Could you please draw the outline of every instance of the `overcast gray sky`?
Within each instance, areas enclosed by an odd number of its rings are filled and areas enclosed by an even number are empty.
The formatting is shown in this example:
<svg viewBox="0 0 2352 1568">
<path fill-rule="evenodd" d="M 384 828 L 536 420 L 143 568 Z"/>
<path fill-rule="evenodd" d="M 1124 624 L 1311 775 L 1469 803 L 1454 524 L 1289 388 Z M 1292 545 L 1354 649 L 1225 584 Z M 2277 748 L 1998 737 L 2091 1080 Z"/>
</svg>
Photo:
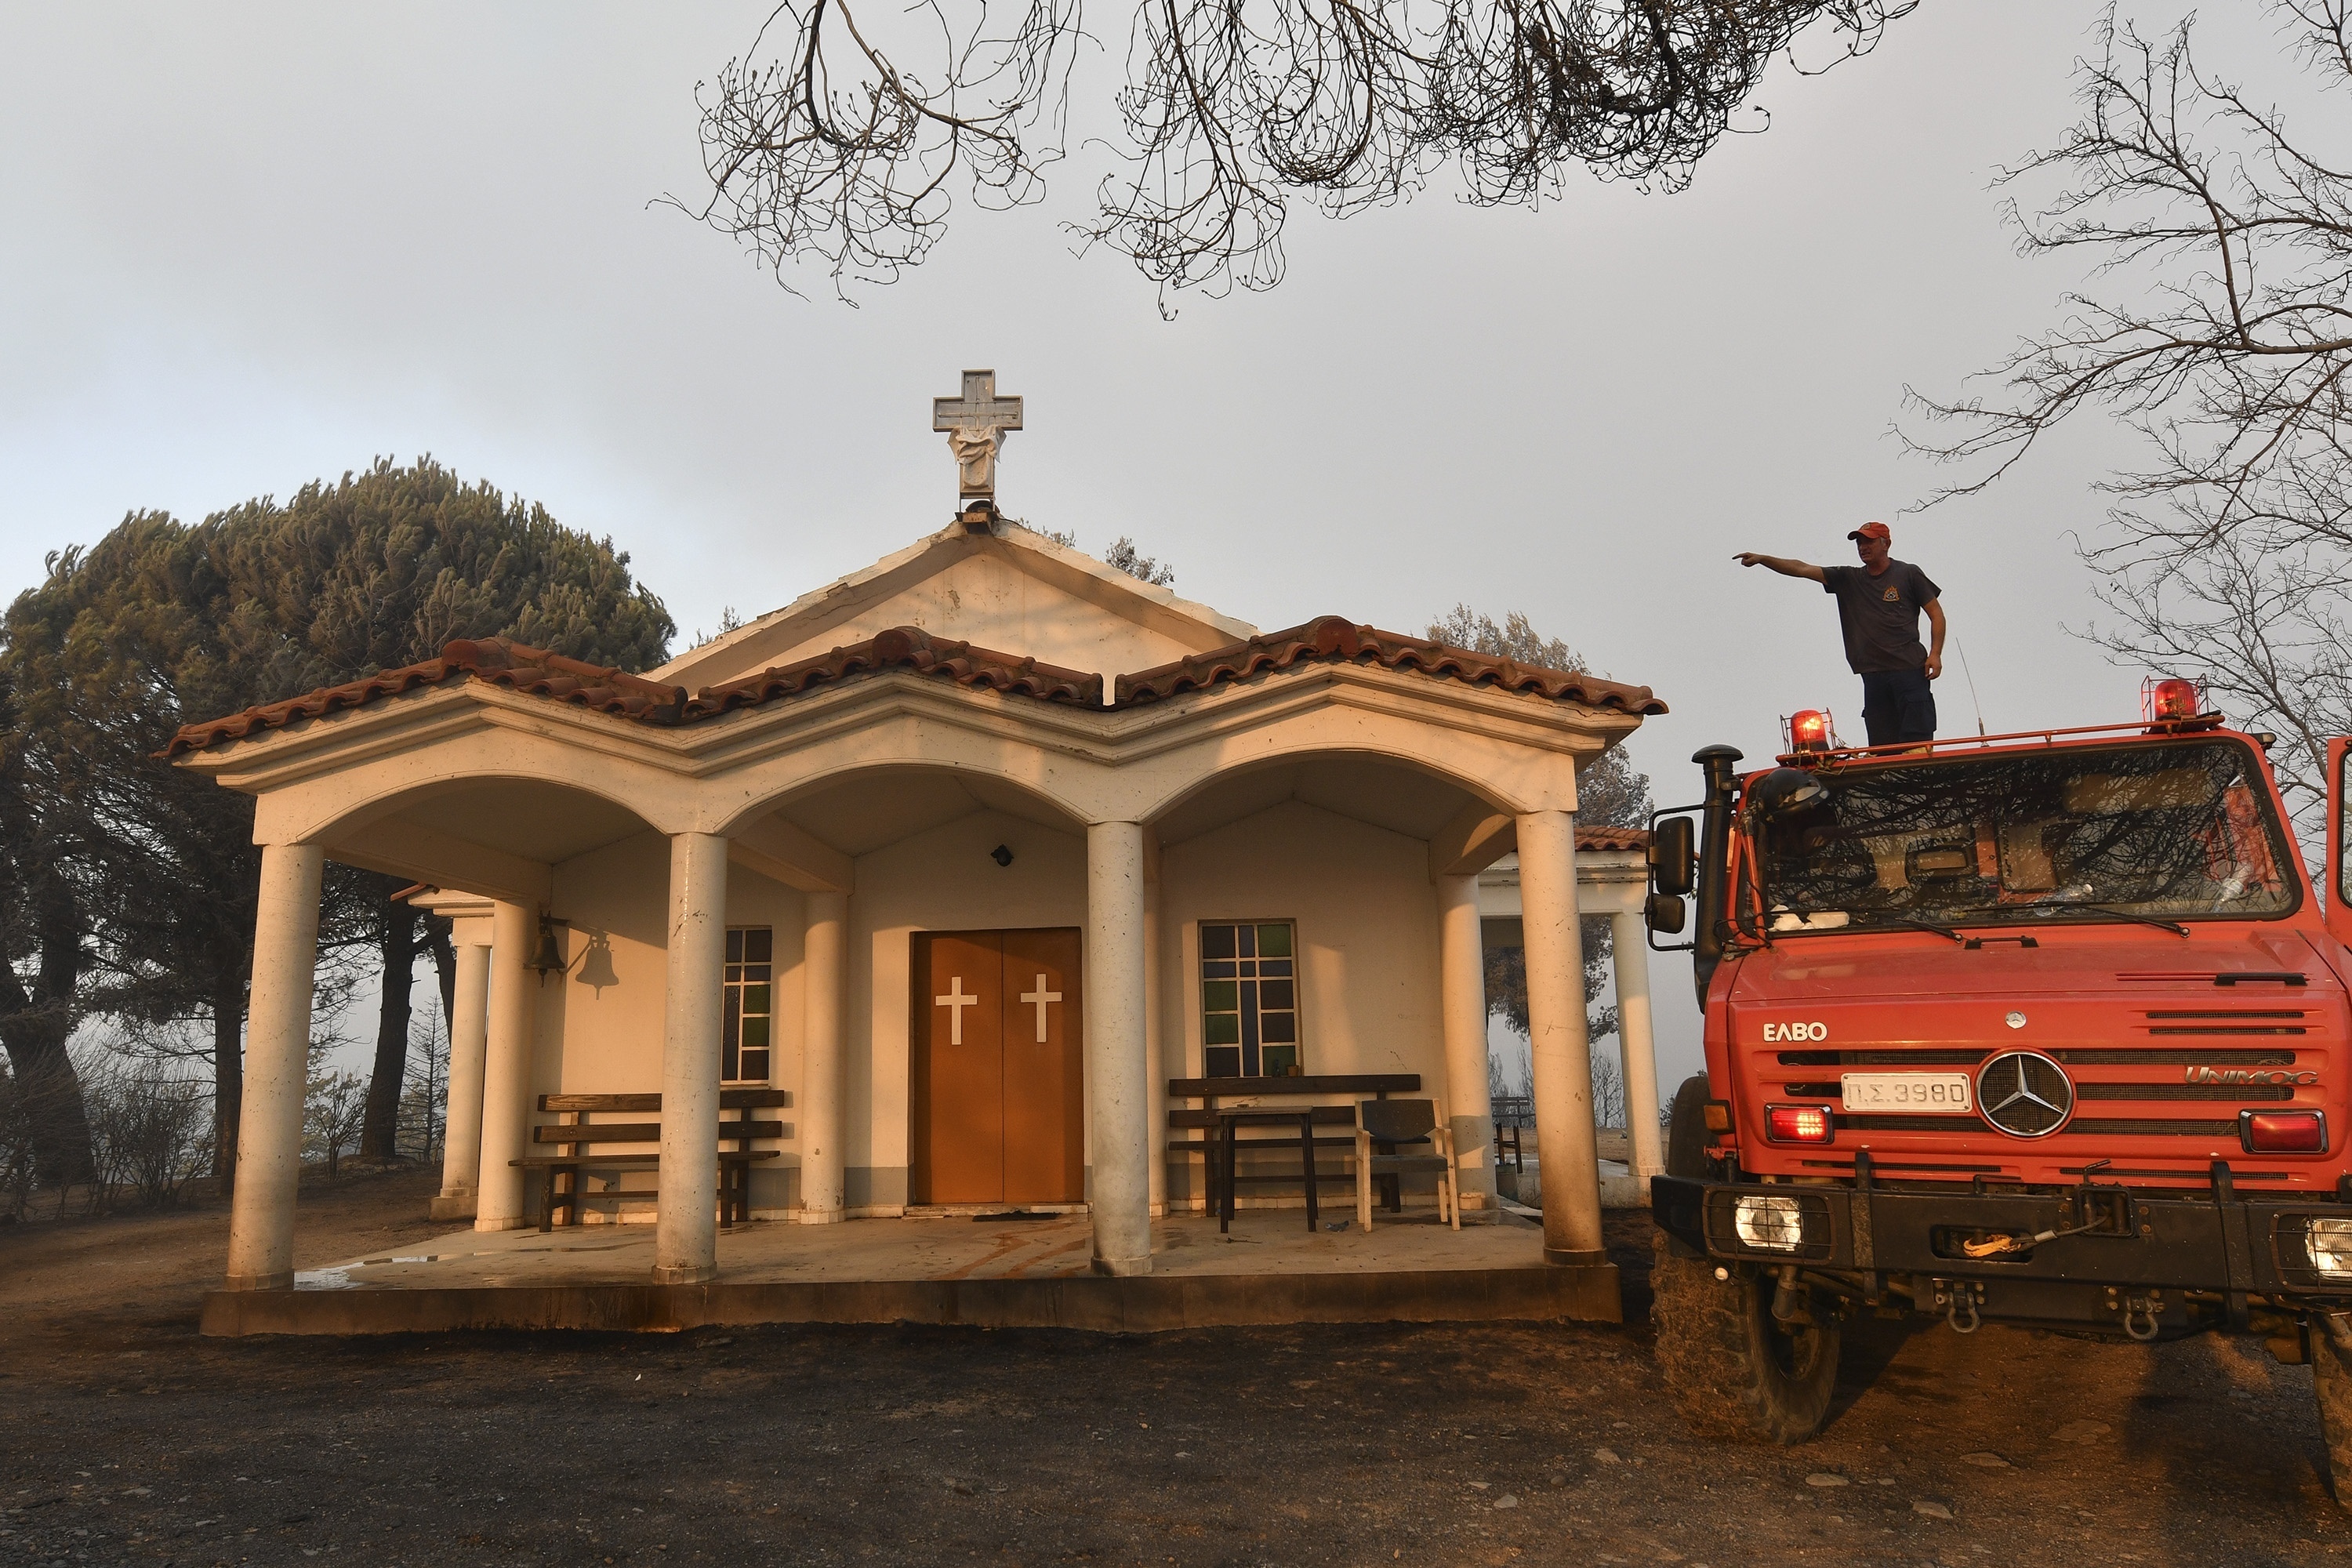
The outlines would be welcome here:
<svg viewBox="0 0 2352 1568">
<path fill-rule="evenodd" d="M 1027 412 L 1003 465 L 1005 510 L 1098 552 L 1120 533 L 1175 566 L 1178 590 L 1271 629 L 1328 612 L 1412 632 L 1454 604 L 1526 613 L 1613 677 L 1652 684 L 1674 708 L 1634 743 L 1664 801 L 1691 795 L 1690 752 L 1717 740 L 1767 752 L 1782 712 L 1827 702 L 1853 733 L 1860 706 L 1824 595 L 1730 562 L 1740 548 L 1842 562 L 1847 529 L 1878 517 L 1938 583 L 1992 728 L 2133 715 L 2141 670 L 2114 668 L 2066 632 L 2095 613 L 2069 536 L 2098 524 L 2091 480 L 2130 448 L 2087 425 L 1987 497 L 1902 518 L 1935 479 L 1886 434 L 1906 382 L 1945 392 L 2049 316 L 2074 273 L 2014 256 L 1990 176 L 2069 122 L 2072 66 L 2100 11 L 2085 0 L 1928 0 L 1869 57 L 1809 79 L 1780 71 L 1761 95 L 1771 130 L 1724 142 L 1688 192 L 1664 197 L 1580 180 L 1538 212 L 1471 210 L 1438 195 L 1341 223 L 1294 218 L 1288 281 L 1267 295 L 1187 300 L 1172 324 L 1120 258 L 1073 258 L 1055 224 L 1085 214 L 1090 182 L 1073 170 L 1045 207 L 1005 216 L 964 209 L 933 262 L 855 309 L 789 297 L 726 240 L 649 200 L 698 185 L 694 84 L 750 41 L 762 5 L 0 5 L 0 590 L 37 582 L 45 552 L 97 538 L 132 508 L 165 508 L 186 519 L 369 462 L 426 452 L 620 543 L 689 636 L 730 605 L 755 615 L 940 526 L 954 503 L 953 468 L 927 409 L 965 366 L 993 365 Z M 2207 12 L 2258 60 L 2271 26 L 2250 0 Z M 1686 986 L 1660 1006 L 1677 1068 L 1696 1054 Z M 1958 658 L 1938 689 L 1947 733 L 1975 722 Z"/>
</svg>

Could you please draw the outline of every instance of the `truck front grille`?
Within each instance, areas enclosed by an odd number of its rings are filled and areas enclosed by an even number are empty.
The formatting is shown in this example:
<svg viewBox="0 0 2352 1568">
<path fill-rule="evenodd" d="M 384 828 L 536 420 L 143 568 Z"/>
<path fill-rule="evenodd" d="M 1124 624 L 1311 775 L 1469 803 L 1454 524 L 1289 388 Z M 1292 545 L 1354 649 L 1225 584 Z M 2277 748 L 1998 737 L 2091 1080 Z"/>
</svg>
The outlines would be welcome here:
<svg viewBox="0 0 2352 1568">
<path fill-rule="evenodd" d="M 2077 1107 L 2065 1132 L 2084 1136 L 2173 1136 L 2237 1141 L 2237 1120 L 2216 1115 L 2225 1108 L 2293 1102 L 2299 1091 L 2293 1082 L 2247 1082 L 2242 1079 L 2326 1073 L 2330 1053 L 2314 1035 L 2325 1032 L 2326 1014 L 2295 1007 L 2140 1007 L 2126 1013 L 2108 1040 L 2041 1047 L 2073 1078 Z M 1979 1047 L 1936 1042 L 1907 1048 L 1895 1044 L 1778 1051 L 1773 1059 L 1788 1072 L 1766 1092 L 1792 1099 L 1838 1102 L 1842 1088 L 1832 1068 L 1973 1068 L 2010 1044 L 2000 1040 Z M 1982 1134 L 1985 1125 L 1977 1115 L 1840 1113 L 1837 1125 L 1861 1131 Z M 2143 1068 L 2121 1082 L 2108 1074 L 2118 1068 Z M 2101 1114 L 2146 1106 L 2146 1114 Z M 2227 1072 L 2241 1081 L 2218 1081 Z"/>
</svg>

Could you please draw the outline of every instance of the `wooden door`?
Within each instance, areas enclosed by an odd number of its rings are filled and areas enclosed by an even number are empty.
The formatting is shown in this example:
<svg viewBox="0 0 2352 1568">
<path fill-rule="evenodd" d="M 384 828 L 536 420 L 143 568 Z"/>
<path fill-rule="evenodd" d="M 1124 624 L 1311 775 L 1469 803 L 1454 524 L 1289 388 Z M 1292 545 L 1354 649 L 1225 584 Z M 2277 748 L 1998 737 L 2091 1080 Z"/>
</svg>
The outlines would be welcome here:
<svg viewBox="0 0 2352 1568">
<path fill-rule="evenodd" d="M 936 1205 L 1003 1202 L 1003 970 L 1001 932 L 920 933 L 916 938 L 916 1031 L 917 1200 Z"/>
<path fill-rule="evenodd" d="M 1004 1189 L 1004 1199 L 1011 1204 L 1071 1203 L 1084 1198 L 1084 1131 L 1080 938 L 1076 929 L 1012 931 L 1003 933 Z"/>
<path fill-rule="evenodd" d="M 1080 933 L 1066 930 L 919 933 L 913 938 L 911 1075 L 913 1202 L 940 1205 L 1076 1202 L 1084 1197 Z"/>
</svg>

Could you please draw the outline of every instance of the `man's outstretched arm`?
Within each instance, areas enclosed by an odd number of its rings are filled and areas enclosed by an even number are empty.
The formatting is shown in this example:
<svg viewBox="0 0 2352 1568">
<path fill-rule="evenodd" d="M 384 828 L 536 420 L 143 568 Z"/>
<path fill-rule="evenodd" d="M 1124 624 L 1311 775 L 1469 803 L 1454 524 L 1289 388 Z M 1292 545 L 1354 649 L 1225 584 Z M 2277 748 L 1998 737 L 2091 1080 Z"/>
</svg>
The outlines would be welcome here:
<svg viewBox="0 0 2352 1568">
<path fill-rule="evenodd" d="M 1820 583 L 1824 581 L 1823 568 L 1801 561 L 1754 552 L 1740 552 L 1734 557 L 1744 567 L 1762 565 L 1778 574 L 1788 576 L 1806 579 Z"/>
<path fill-rule="evenodd" d="M 1931 626 L 1932 642 L 1924 672 L 1932 680 L 1939 678 L 1943 666 L 1942 652 L 1947 634 L 1947 619 L 1938 599 L 1928 601 L 1924 607 Z"/>
</svg>

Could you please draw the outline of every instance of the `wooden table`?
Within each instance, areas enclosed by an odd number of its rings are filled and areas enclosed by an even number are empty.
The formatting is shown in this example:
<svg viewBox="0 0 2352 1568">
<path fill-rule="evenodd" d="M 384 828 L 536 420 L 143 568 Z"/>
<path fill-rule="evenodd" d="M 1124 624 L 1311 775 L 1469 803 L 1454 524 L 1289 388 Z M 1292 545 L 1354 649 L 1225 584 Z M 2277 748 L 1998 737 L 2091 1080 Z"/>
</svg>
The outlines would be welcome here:
<svg viewBox="0 0 2352 1568">
<path fill-rule="evenodd" d="M 1277 1125 L 1294 1122 L 1299 1129 L 1307 1230 L 1312 1234 L 1319 1229 L 1313 1112 L 1312 1108 L 1293 1110 L 1239 1109 L 1217 1110 L 1223 1174 L 1220 1205 L 1220 1233 L 1225 1234 L 1235 1213 L 1237 1128 L 1243 1125 Z M 1276 1140 L 1260 1140 L 1252 1142 L 1272 1143 Z"/>
</svg>

